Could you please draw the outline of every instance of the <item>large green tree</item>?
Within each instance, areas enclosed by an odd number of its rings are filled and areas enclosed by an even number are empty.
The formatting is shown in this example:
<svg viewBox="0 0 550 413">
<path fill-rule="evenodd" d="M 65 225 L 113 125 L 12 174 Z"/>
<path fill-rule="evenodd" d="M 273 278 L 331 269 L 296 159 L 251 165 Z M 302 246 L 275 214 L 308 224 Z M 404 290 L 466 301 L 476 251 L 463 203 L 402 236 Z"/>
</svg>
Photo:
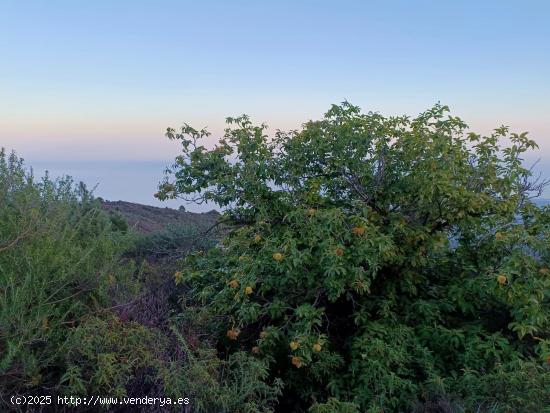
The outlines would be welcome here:
<svg viewBox="0 0 550 413">
<path fill-rule="evenodd" d="M 534 180 L 521 157 L 537 145 L 524 134 L 512 134 L 503 126 L 487 137 L 468 132 L 467 124 L 450 114 L 445 106 L 437 105 L 416 117 L 385 117 L 376 113 L 363 113 L 356 107 L 346 103 L 331 108 L 321 120 L 307 122 L 300 130 L 268 137 L 265 125 L 256 126 L 245 116 L 227 119 L 228 127 L 216 146 L 208 150 L 202 143 L 209 134 L 186 125 L 179 130 L 168 129 L 168 138 L 180 141 L 183 149 L 157 195 L 160 199 L 182 197 L 200 202 L 214 202 L 224 209 L 224 222 L 232 229 L 217 249 L 187 257 L 176 281 L 189 287 L 184 300 L 184 311 L 203 311 L 223 353 L 246 349 L 270 363 L 271 378 L 282 378 L 286 389 L 280 401 L 282 411 L 409 411 L 420 403 L 445 400 L 454 408 L 525 412 L 549 411 L 550 399 L 550 332 L 549 209 L 536 207 L 530 199 L 541 193 L 545 183 Z"/>
</svg>

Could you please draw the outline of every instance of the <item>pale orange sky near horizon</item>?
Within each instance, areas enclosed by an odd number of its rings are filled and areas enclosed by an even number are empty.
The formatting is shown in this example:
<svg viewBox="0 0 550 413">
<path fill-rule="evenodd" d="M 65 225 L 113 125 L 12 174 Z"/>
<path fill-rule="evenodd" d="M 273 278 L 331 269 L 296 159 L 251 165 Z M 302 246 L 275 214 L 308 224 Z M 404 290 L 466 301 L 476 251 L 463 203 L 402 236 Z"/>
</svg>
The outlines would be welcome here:
<svg viewBox="0 0 550 413">
<path fill-rule="evenodd" d="M 10 150 L 15 150 L 19 155 L 32 161 L 79 161 L 104 160 L 169 161 L 177 154 L 179 145 L 163 137 L 167 127 L 179 127 L 186 117 L 173 115 L 170 117 L 123 119 L 62 119 L 58 117 L 45 118 L 38 116 L 26 121 L 22 118 L 0 119 L 0 145 Z M 484 114 L 479 112 L 468 116 L 452 111 L 452 115 L 459 115 L 475 132 L 486 134 L 496 127 L 506 123 L 512 132 L 529 131 L 529 136 L 539 144 L 540 149 L 528 156 L 550 161 L 550 122 L 541 116 L 527 116 L 521 120 L 508 118 L 504 115 L 500 116 L 495 112 Z M 310 119 L 319 119 L 324 111 L 318 113 L 298 114 L 274 117 L 265 112 L 262 116 L 251 116 L 256 123 L 266 122 L 269 127 L 269 133 L 273 133 L 276 129 L 286 130 L 300 128 L 301 124 Z M 207 143 L 212 145 L 223 133 L 225 115 L 211 113 L 210 116 L 189 116 L 188 123 L 197 128 L 208 127 L 212 134 Z M 404 112 L 389 112 L 378 110 L 385 115 L 398 115 Z M 417 112 L 407 114 L 414 116 L 423 109 L 419 108 Z"/>
</svg>

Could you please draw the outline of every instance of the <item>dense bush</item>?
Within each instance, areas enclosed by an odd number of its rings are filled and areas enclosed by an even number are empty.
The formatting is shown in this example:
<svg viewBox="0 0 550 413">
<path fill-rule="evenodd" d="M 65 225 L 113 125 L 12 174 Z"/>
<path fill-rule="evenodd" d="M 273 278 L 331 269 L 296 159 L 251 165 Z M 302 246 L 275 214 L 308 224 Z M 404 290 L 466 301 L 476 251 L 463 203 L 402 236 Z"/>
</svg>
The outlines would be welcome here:
<svg viewBox="0 0 550 413">
<path fill-rule="evenodd" d="M 192 320 L 169 320 L 171 283 L 168 294 L 162 291 L 162 280 L 147 279 L 153 272 L 166 283 L 165 268 L 147 262 L 141 255 L 143 245 L 158 247 L 161 252 L 177 248 L 180 242 L 189 242 L 190 231 L 184 228 L 172 229 L 148 237 L 131 234 L 122 216 L 105 213 L 83 185 L 75 186 L 69 178 L 53 181 L 49 178 L 37 179 L 25 167 L 21 159 L 0 150 L 0 411 L 29 411 L 26 406 L 10 405 L 10 396 L 14 394 L 157 397 L 190 398 L 192 411 L 208 413 L 214 411 L 239 412 L 268 412 L 280 391 L 280 383 L 266 384 L 257 378 L 268 378 L 266 363 L 244 352 L 234 354 L 226 360 L 221 360 L 209 343 L 191 328 Z M 46 411 L 75 410 L 66 406 L 52 405 Z M 197 245 L 207 247 L 207 237 L 197 240 Z M 171 411 L 171 406 L 162 409 L 157 406 L 155 411 Z"/>
<path fill-rule="evenodd" d="M 225 135 L 211 151 L 200 144 L 209 133 L 185 126 L 179 131 L 168 129 L 168 138 L 182 141 L 182 153 L 173 165 L 174 179 L 160 184 L 159 199 L 179 196 L 214 202 L 225 208 L 225 218 L 234 228 L 219 247 L 202 254 L 188 256 L 175 280 L 189 290 L 183 298 L 183 311 L 194 313 L 217 338 L 219 348 L 229 355 L 244 349 L 270 365 L 269 382 L 279 377 L 285 385 L 279 411 L 345 412 L 398 412 L 416 410 L 424 403 L 446 400 L 456 411 L 535 412 L 550 411 L 550 288 L 549 251 L 550 210 L 534 206 L 529 197 L 539 194 L 545 184 L 531 181 L 531 172 L 522 166 L 522 154 L 537 146 L 523 134 L 510 134 L 503 126 L 487 137 L 467 132 L 467 125 L 438 105 L 414 119 L 361 113 L 357 107 L 347 104 L 332 107 L 323 120 L 306 123 L 302 130 L 289 133 L 278 132 L 273 140 L 266 136 L 265 126 L 254 126 L 246 116 L 229 120 Z"/>
<path fill-rule="evenodd" d="M 109 304 L 109 285 L 126 283 L 131 270 L 122 270 L 117 259 L 125 241 L 119 234 L 112 231 L 109 221 L 101 212 L 84 186 L 76 187 L 69 178 L 52 182 L 48 177 L 38 180 L 24 169 L 23 162 L 14 155 L 8 156 L 1 150 L 0 158 L 0 386 L 4 391 L 18 391 L 56 381 L 64 363 L 64 345 L 69 327 L 78 325 L 80 318 Z"/>
</svg>

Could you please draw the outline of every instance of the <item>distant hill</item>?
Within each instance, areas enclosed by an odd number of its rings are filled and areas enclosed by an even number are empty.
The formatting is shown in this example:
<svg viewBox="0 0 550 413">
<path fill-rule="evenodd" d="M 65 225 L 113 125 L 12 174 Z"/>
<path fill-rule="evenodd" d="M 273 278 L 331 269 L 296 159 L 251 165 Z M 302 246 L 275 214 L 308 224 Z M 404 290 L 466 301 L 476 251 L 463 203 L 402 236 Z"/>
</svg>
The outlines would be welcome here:
<svg viewBox="0 0 550 413">
<path fill-rule="evenodd" d="M 220 217 L 220 213 L 214 210 L 206 213 L 195 213 L 177 210 L 169 208 L 162 208 L 145 205 L 123 201 L 102 201 L 101 204 L 103 209 L 108 212 L 118 212 L 124 216 L 128 222 L 129 226 L 142 233 L 149 233 L 161 230 L 169 225 L 191 224 L 203 228 L 214 225 Z"/>
<path fill-rule="evenodd" d="M 220 213 L 214 210 L 204 213 L 197 213 L 182 211 L 170 208 L 162 208 L 123 201 L 102 201 L 102 208 L 108 212 L 118 212 L 122 214 L 128 222 L 129 226 L 142 233 L 149 233 L 164 229 L 168 225 L 191 224 L 201 228 L 206 228 L 215 224 L 220 217 Z M 533 199 L 534 203 L 542 207 L 550 204 L 550 199 L 538 198 L 540 199 Z"/>
</svg>

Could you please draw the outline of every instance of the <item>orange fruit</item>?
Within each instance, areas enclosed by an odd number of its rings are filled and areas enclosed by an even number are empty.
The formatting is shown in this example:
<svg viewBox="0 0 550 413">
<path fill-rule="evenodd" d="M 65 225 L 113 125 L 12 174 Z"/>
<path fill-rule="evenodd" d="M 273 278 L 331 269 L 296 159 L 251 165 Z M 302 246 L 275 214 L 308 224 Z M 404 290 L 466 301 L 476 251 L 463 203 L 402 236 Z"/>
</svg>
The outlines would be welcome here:
<svg viewBox="0 0 550 413">
<path fill-rule="evenodd" d="M 341 247 L 337 247 L 335 250 L 335 254 L 340 257 L 344 255 L 344 251 Z"/>
<path fill-rule="evenodd" d="M 359 236 L 363 235 L 365 232 L 365 228 L 363 227 L 353 227 L 352 230 L 353 234 Z"/>
<path fill-rule="evenodd" d="M 254 346 L 255 347 L 252 347 L 251 351 L 253 352 L 251 353 L 257 354 L 261 351 L 260 350 L 258 346 Z"/>
<path fill-rule="evenodd" d="M 175 283 L 178 284 L 183 280 L 183 273 L 181 271 L 177 271 L 174 275 Z"/>
<path fill-rule="evenodd" d="M 247 295 L 251 295 L 253 292 L 253 288 L 249 286 L 248 285 L 245 289 L 245 294 Z"/>
<path fill-rule="evenodd" d="M 233 328 L 229 330 L 228 330 L 226 334 L 229 339 L 232 340 L 237 340 L 238 337 L 240 333 L 241 332 L 237 329 Z"/>
<path fill-rule="evenodd" d="M 301 358 L 297 356 L 293 356 L 291 360 L 292 363 L 295 367 L 300 368 L 303 366 L 302 360 Z"/>
<path fill-rule="evenodd" d="M 498 283 L 501 285 L 502 285 L 506 284 L 507 280 L 507 277 L 501 274 L 497 278 Z"/>
<path fill-rule="evenodd" d="M 313 350 L 316 352 L 320 352 L 322 349 L 322 347 L 320 343 L 317 343 L 313 345 Z"/>
<path fill-rule="evenodd" d="M 234 289 L 238 287 L 238 281 L 234 279 L 232 280 L 228 283 L 230 287 Z"/>
<path fill-rule="evenodd" d="M 272 256 L 275 261 L 282 261 L 283 259 L 283 254 L 279 252 L 277 252 L 272 255 L 274 256 Z"/>
<path fill-rule="evenodd" d="M 297 342 L 295 341 L 291 341 L 293 342 L 290 342 L 290 347 L 292 351 L 293 351 L 297 350 L 300 346 L 301 345 Z"/>
</svg>

